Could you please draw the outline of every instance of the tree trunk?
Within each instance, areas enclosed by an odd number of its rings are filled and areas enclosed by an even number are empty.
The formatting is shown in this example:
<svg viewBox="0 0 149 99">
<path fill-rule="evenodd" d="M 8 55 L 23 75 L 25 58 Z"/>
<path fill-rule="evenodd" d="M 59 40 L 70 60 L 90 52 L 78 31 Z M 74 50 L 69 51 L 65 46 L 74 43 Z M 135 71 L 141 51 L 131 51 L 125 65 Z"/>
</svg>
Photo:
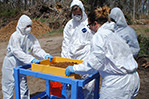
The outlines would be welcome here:
<svg viewBox="0 0 149 99">
<path fill-rule="evenodd" d="M 144 0 L 143 5 L 143 14 L 145 14 L 145 10 L 147 9 L 144 8 L 147 1 L 148 0 Z M 146 6 L 147 6 L 147 5 L 146 4 Z"/>
<path fill-rule="evenodd" d="M 25 0 L 24 10 L 25 9 L 26 11 L 27 7 L 27 0 Z"/>
<path fill-rule="evenodd" d="M 135 19 L 135 0 L 134 1 L 133 12 L 133 22 Z"/>
<path fill-rule="evenodd" d="M 6 4 L 8 4 L 8 0 L 4 0 L 2 1 Z"/>
<path fill-rule="evenodd" d="M 17 8 L 21 8 L 22 2 L 21 4 L 21 0 L 17 0 L 16 6 Z"/>
</svg>

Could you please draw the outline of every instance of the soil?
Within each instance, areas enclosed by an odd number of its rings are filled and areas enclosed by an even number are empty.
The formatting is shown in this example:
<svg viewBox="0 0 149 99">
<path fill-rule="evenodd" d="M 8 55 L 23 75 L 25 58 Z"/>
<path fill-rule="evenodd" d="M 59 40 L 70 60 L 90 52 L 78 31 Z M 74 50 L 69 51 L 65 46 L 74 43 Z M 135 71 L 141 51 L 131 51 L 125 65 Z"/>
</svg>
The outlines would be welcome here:
<svg viewBox="0 0 149 99">
<path fill-rule="evenodd" d="M 17 23 L 17 20 L 13 21 L 12 21 L 7 25 L 0 29 L 0 41 L 4 41 L 9 40 L 10 37 L 13 32 L 15 32 Z M 42 22 L 36 21 L 38 20 L 33 20 L 32 29 L 31 33 L 36 36 L 38 36 L 48 32 L 50 32 L 51 28 L 50 30 L 49 26 L 46 25 L 41 23 Z"/>
<path fill-rule="evenodd" d="M 136 99 L 148 99 L 149 97 L 149 92 L 148 94 L 149 86 L 149 69 L 147 66 L 145 69 L 144 62 L 146 65 L 148 61 L 143 61 L 146 59 L 142 57 L 137 61 L 139 66 L 139 68 L 137 70 L 139 74 L 140 78 L 140 84 L 141 82 L 140 89 L 140 90 L 138 94 L 135 98 Z M 60 56 L 62 43 L 63 37 L 62 35 L 53 35 L 55 36 L 50 36 L 43 38 L 38 38 L 39 42 L 40 42 L 41 46 L 45 51 L 49 53 L 53 56 Z M 0 68 L 2 68 L 2 66 L 3 60 L 6 54 L 6 49 L 8 44 L 8 40 L 10 36 L 15 30 L 15 26 L 16 22 L 11 22 L 13 23 L 10 23 L 4 27 L 0 29 L 0 62 Z M 34 95 L 41 92 L 45 90 L 46 86 L 46 81 L 43 79 L 32 77 L 31 76 L 27 76 L 28 81 L 28 85 L 30 92 L 31 96 L 35 96 Z M 32 30 L 36 29 L 37 30 L 33 31 L 32 32 L 35 36 L 40 35 L 51 29 L 47 27 L 42 25 L 41 23 L 35 21 L 33 24 L 40 24 L 35 26 L 39 26 L 37 27 Z M 1 82 L 0 85 L 0 99 L 2 99 L 2 91 Z M 2 74 L 0 71 L 0 83 L 1 81 Z M 37 32 L 38 30 L 38 34 Z M 37 34 L 34 34 L 35 33 Z"/>
<path fill-rule="evenodd" d="M 52 66 L 57 67 L 66 68 L 68 66 L 73 66 L 73 65 L 78 63 L 75 62 L 56 62 L 52 64 L 49 65 Z"/>
</svg>

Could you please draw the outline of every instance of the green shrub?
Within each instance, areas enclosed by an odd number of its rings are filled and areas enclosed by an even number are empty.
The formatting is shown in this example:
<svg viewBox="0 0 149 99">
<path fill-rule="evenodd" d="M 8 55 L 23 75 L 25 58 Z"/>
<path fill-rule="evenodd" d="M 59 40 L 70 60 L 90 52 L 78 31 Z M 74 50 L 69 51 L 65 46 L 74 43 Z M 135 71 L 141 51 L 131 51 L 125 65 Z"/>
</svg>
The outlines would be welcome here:
<svg viewBox="0 0 149 99">
<path fill-rule="evenodd" d="M 145 29 L 144 31 L 146 32 L 144 33 L 149 32 L 149 28 Z"/>
<path fill-rule="evenodd" d="M 19 9 L 10 9 L 12 10 L 8 9 L 0 12 L 0 17 L 4 16 L 3 17 L 5 16 L 6 17 L 11 17 L 18 13 L 19 13 Z"/>
<path fill-rule="evenodd" d="M 63 32 L 63 28 L 59 28 L 59 29 L 52 30 L 52 31 L 48 33 L 52 34 L 62 34 Z"/>
<path fill-rule="evenodd" d="M 7 4 L 0 2 L 0 17 L 10 17 L 14 16 L 14 15 L 19 13 L 20 12 L 19 8 L 12 8 L 10 4 Z"/>
<path fill-rule="evenodd" d="M 133 23 L 133 21 L 132 16 L 127 14 L 128 15 L 125 15 L 126 20 L 128 25 L 134 24 Z"/>
<path fill-rule="evenodd" d="M 42 18 L 40 20 L 41 24 L 42 23 L 46 21 L 46 19 Z"/>
<path fill-rule="evenodd" d="M 33 20 L 37 20 L 41 22 L 42 23 L 48 22 L 46 21 L 49 19 L 43 18 L 36 17 L 36 18 L 31 19 Z"/>
<path fill-rule="evenodd" d="M 138 35 L 138 40 L 140 48 L 140 50 L 138 56 L 144 56 L 149 55 L 149 38 L 141 36 L 142 35 Z"/>
<path fill-rule="evenodd" d="M 38 37 L 38 38 L 42 37 L 46 37 L 56 35 L 62 35 L 63 33 L 63 28 L 58 28 L 60 29 L 56 29 L 46 33 L 39 36 Z"/>
</svg>

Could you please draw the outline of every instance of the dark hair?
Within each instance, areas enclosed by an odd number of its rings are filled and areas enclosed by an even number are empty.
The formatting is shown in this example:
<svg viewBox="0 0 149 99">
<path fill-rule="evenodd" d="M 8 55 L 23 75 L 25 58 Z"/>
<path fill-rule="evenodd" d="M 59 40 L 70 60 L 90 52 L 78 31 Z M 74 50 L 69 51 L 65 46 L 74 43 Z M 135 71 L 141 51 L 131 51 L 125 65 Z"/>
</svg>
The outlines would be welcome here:
<svg viewBox="0 0 149 99">
<path fill-rule="evenodd" d="M 94 23 L 96 21 L 101 24 L 103 24 L 108 21 L 110 21 L 109 16 L 109 14 L 111 10 L 109 7 L 105 6 L 101 8 L 96 8 L 94 11 L 89 14 L 88 15 L 88 21 L 89 19 L 90 23 Z"/>
<path fill-rule="evenodd" d="M 70 14 L 70 18 L 71 16 L 73 11 L 77 11 L 75 10 L 80 9 L 81 12 L 82 10 L 78 5 L 74 5 L 71 10 Z"/>
<path fill-rule="evenodd" d="M 79 6 L 75 5 L 72 7 L 72 11 L 77 11 L 75 10 L 80 9 L 81 12 L 81 8 Z"/>
<path fill-rule="evenodd" d="M 116 23 L 116 21 L 112 18 L 110 18 L 111 21 Z"/>
</svg>

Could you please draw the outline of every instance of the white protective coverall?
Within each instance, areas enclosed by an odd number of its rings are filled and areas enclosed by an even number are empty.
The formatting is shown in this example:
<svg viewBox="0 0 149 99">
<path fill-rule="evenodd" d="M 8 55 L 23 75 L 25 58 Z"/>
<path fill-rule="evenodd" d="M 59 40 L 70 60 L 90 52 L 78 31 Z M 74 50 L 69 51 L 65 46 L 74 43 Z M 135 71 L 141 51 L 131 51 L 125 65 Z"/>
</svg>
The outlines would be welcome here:
<svg viewBox="0 0 149 99">
<path fill-rule="evenodd" d="M 87 15 L 86 15 L 84 7 L 81 1 L 79 0 L 74 0 L 71 2 L 70 9 L 72 9 L 72 7 L 76 5 L 80 7 L 82 11 L 82 15 L 83 15 L 81 20 L 79 21 L 78 21 L 73 18 L 67 22 L 67 23 L 64 29 L 63 33 L 63 37 L 62 48 L 61 57 L 70 58 L 74 59 L 83 60 L 89 55 L 90 51 L 90 42 L 92 38 L 93 35 L 90 29 L 87 27 L 88 21 Z M 91 92 L 92 94 L 93 85 L 94 81 L 92 81 L 86 85 L 84 91 L 85 99 L 92 99 L 89 97 L 92 97 Z M 82 79 L 88 76 L 86 75 L 85 74 L 82 78 Z M 88 90 L 85 90 L 86 89 Z"/>
<path fill-rule="evenodd" d="M 99 72 L 102 78 L 102 84 L 100 92 L 100 99 L 131 99 L 137 95 L 140 85 L 140 80 L 138 74 L 136 70 L 138 66 L 134 58 L 128 45 L 129 44 L 126 44 L 124 40 L 116 34 L 113 33 L 115 23 L 113 22 L 109 22 L 105 23 L 98 29 L 96 34 L 93 37 L 91 44 L 91 50 L 90 54 L 87 58 L 82 64 L 76 65 L 73 66 L 73 69 L 76 74 L 86 74 L 91 73 L 97 71 Z"/>
<path fill-rule="evenodd" d="M 2 72 L 2 83 L 3 99 L 13 99 L 14 93 L 14 73 L 13 68 L 24 64 L 29 64 L 35 57 L 34 58 L 31 54 L 31 52 L 37 57 L 40 59 L 44 59 L 45 56 L 50 54 L 46 53 L 43 49 L 42 50 L 38 41 L 31 33 L 27 34 L 25 34 L 25 27 L 29 25 L 32 25 L 32 21 L 28 16 L 24 15 L 22 15 L 18 21 L 17 25 L 16 30 L 11 36 L 7 47 L 7 54 L 4 59 L 3 63 Z M 20 85 L 21 95 L 21 99 L 30 99 L 29 94 L 29 92 L 27 84 L 27 79 L 25 75 L 20 75 Z"/>
<path fill-rule="evenodd" d="M 80 21 L 76 21 L 76 20 L 72 18 L 66 25 L 64 29 L 63 35 L 63 39 L 62 48 L 61 56 L 67 58 L 71 58 L 80 60 L 84 60 L 87 55 L 89 54 L 90 48 L 90 40 L 92 39 L 92 35 L 93 35 L 90 30 L 87 26 L 88 22 L 87 16 L 84 9 L 82 2 L 79 0 L 73 0 L 73 2 L 71 4 L 70 8 L 73 9 L 71 8 L 75 5 L 79 6 L 82 10 L 83 17 L 82 18 Z M 84 28 L 86 31 L 83 32 Z"/>
<path fill-rule="evenodd" d="M 137 35 L 133 28 L 132 28 L 129 26 L 128 26 L 123 13 L 120 9 L 116 7 L 115 9 L 114 7 L 111 11 L 110 16 L 115 21 L 117 25 L 115 29 L 115 33 L 116 33 L 124 39 L 129 46 L 132 52 L 134 57 L 136 57 L 140 49 L 139 44 L 137 39 Z"/>
</svg>

